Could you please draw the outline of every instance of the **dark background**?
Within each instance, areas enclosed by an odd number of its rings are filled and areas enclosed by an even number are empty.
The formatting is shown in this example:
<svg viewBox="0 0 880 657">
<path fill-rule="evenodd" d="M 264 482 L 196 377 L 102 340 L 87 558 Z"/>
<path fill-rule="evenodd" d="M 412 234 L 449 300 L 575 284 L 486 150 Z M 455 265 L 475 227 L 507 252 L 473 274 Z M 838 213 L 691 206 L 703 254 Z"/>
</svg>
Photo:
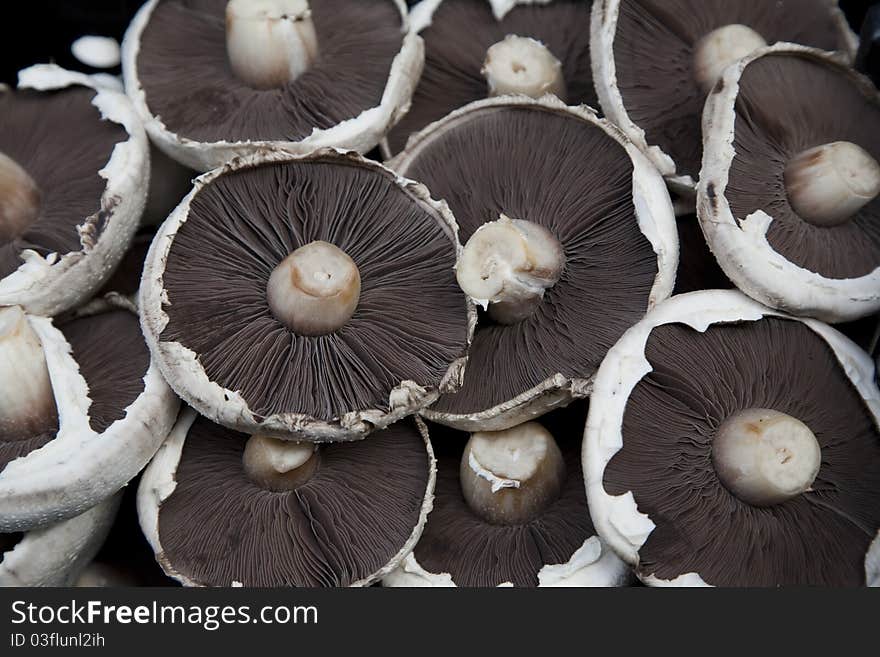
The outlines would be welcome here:
<svg viewBox="0 0 880 657">
<path fill-rule="evenodd" d="M 53 61 L 64 67 L 87 70 L 70 55 L 70 45 L 77 37 L 87 34 L 116 37 L 120 41 L 131 18 L 144 0 L 0 0 L 2 7 L 0 14 L 0 82 L 14 85 L 17 71 L 32 64 Z M 880 47 L 880 3 L 863 0 L 841 0 L 840 4 L 846 12 L 855 31 L 859 31 L 868 8 L 873 4 L 878 5 L 877 18 L 872 24 L 872 31 L 877 32 L 875 39 Z M 874 71 L 878 69 L 878 48 L 874 47 L 872 56 Z"/>
</svg>

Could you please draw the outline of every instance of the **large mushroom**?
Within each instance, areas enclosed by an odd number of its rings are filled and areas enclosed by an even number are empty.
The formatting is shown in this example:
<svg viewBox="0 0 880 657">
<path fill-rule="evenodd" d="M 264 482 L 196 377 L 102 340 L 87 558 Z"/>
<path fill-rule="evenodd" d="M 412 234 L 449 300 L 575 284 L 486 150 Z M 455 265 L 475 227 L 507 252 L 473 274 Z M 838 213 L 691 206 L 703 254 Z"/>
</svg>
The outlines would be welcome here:
<svg viewBox="0 0 880 657">
<path fill-rule="evenodd" d="M 301 154 L 325 147 L 349 148 L 363 153 L 375 147 L 405 110 L 423 66 L 423 42 L 409 27 L 404 0 L 320 0 L 148 0 L 135 17 L 123 42 L 123 69 L 125 85 L 153 141 L 171 157 L 201 172 L 216 167 L 236 156 L 257 153 L 275 145 Z"/>
<path fill-rule="evenodd" d="M 631 575 L 628 567 L 597 537 L 588 513 L 580 461 L 581 432 L 587 411 L 587 402 L 579 402 L 536 421 L 498 432 L 477 432 L 470 434 L 434 425 L 431 429 L 438 460 L 434 505 L 422 536 L 406 559 L 382 580 L 383 586 L 610 586 L 626 584 Z"/>
<path fill-rule="evenodd" d="M 70 72 L 53 65 L 39 65 L 20 72 L 18 91 L 0 89 L 0 239 L 0 306 L 20 305 L 33 313 L 52 316 L 74 307 L 91 297 L 113 272 L 136 230 L 145 204 L 149 174 L 149 153 L 146 135 L 128 99 L 121 93 L 82 74 Z"/>
<path fill-rule="evenodd" d="M 604 361 L 595 380 L 585 435 L 583 461 L 590 511 L 598 533 L 650 585 L 784 586 L 793 585 L 855 586 L 871 580 L 865 566 L 880 528 L 880 399 L 871 359 L 840 333 L 816 320 L 798 320 L 770 310 L 735 290 L 687 293 L 664 302 L 624 335 Z"/>
<path fill-rule="evenodd" d="M 72 319 L 56 322 L 46 318 L 26 314 L 17 306 L 0 308 L 0 504 L 0 533 L 21 531 L 79 515 L 117 492 L 144 467 L 169 432 L 180 404 L 151 361 L 131 304 L 119 296 L 94 302 Z"/>
<path fill-rule="evenodd" d="M 425 40 L 425 67 L 415 91 L 409 111 L 389 133 L 386 150 L 393 154 L 403 150 L 408 137 L 455 110 L 471 102 L 503 94 L 524 94 L 536 98 L 550 92 L 571 104 L 597 105 L 591 70 L 589 32 L 590 2 L 581 0 L 424 0 L 411 10 L 412 27 Z"/>
<path fill-rule="evenodd" d="M 101 547 L 113 523 L 121 496 L 120 492 L 75 517 L 44 527 L 39 527 L 25 533 L 0 534 L 0 587 L 10 586 L 19 587 L 60 587 L 73 585 Z"/>
<path fill-rule="evenodd" d="M 704 128 L 706 136 L 702 176 L 698 190 L 698 215 L 707 240 L 724 272 L 741 290 L 766 305 L 799 315 L 808 315 L 832 322 L 850 320 L 880 311 L 880 110 L 880 96 L 872 83 L 826 53 L 790 44 L 782 44 L 759 51 L 730 67 L 707 101 Z"/>
<path fill-rule="evenodd" d="M 352 440 L 390 424 L 434 402 L 442 391 L 457 390 L 475 320 L 473 307 L 456 285 L 454 272 L 459 246 L 455 222 L 445 205 L 432 201 L 423 185 L 400 179 L 386 168 L 355 155 L 324 151 L 299 158 L 279 153 L 237 160 L 198 179 L 194 188 L 162 226 L 149 252 L 141 288 L 144 333 L 168 381 L 183 399 L 213 421 L 244 432 L 315 441 Z"/>
<path fill-rule="evenodd" d="M 430 420 L 467 431 L 508 429 L 589 393 L 590 381 L 608 348 L 652 306 L 670 295 L 678 259 L 678 243 L 672 206 L 662 179 L 644 155 L 614 128 L 585 107 L 568 107 L 556 98 L 508 97 L 481 101 L 462 108 L 413 137 L 407 149 L 389 164 L 402 175 L 425 182 L 435 196 L 447 200 L 460 226 L 462 239 L 467 242 L 457 269 L 458 284 L 486 310 L 475 335 L 461 392 L 444 396 L 423 414 Z"/>
<path fill-rule="evenodd" d="M 593 3 L 591 29 L 593 70 L 597 93 L 605 115 L 622 129 L 632 141 L 645 151 L 674 189 L 692 197 L 701 164 L 701 116 L 706 96 L 717 82 L 724 67 L 760 47 L 777 42 L 795 42 L 831 51 L 842 51 L 850 59 L 854 56 L 857 42 L 835 0 L 785 0 L 770 2 L 762 0 L 601 0 Z"/>
<path fill-rule="evenodd" d="M 401 421 L 359 442 L 323 445 L 279 440 L 262 435 L 248 436 L 215 424 L 187 409 L 143 475 L 138 492 L 138 510 L 142 528 L 166 574 L 189 586 L 364 586 L 373 583 L 397 566 L 419 538 L 432 502 L 435 479 L 435 460 L 425 425 L 416 418 Z"/>
</svg>

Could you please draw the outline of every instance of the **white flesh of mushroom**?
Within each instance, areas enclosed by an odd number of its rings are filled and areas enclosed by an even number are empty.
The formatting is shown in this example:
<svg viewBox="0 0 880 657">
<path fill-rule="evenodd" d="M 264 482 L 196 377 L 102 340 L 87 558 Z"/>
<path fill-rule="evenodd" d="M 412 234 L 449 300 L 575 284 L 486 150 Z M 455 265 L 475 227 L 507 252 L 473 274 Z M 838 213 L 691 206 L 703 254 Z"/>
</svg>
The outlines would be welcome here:
<svg viewBox="0 0 880 657">
<path fill-rule="evenodd" d="M 307 0 L 229 0 L 226 7 L 226 31 L 227 53 L 232 70 L 243 81 L 258 89 L 279 87 L 299 77 L 312 65 L 318 54 L 318 41 Z"/>
<path fill-rule="evenodd" d="M 287 441 L 263 435 L 254 435 L 248 440 L 243 455 L 244 468 L 250 479 L 266 489 L 277 491 L 286 491 L 293 490 L 307 481 L 315 471 L 319 459 L 316 444 Z"/>
<path fill-rule="evenodd" d="M 538 99 L 546 94 L 552 94 L 564 100 L 566 95 L 566 90 L 561 63 L 543 43 L 532 38 L 510 35 L 488 48 L 481 72 L 487 81 L 490 97 L 512 94 L 519 94 Z"/>
<path fill-rule="evenodd" d="M 696 45 L 694 55 L 694 73 L 697 80 L 703 90 L 708 93 L 714 86 L 726 67 L 756 50 L 767 45 L 763 37 L 751 28 L 740 24 L 731 24 L 716 29 L 703 37 Z"/>
</svg>

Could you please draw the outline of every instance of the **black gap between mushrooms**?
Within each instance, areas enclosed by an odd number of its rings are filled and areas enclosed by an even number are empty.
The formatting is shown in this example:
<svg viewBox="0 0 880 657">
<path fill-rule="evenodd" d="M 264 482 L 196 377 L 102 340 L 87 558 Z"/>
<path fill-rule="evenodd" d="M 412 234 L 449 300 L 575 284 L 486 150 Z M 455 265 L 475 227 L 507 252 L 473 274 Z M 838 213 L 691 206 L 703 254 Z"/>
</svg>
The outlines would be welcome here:
<svg viewBox="0 0 880 657">
<path fill-rule="evenodd" d="M 679 268 L 677 273 L 674 294 L 682 294 L 698 290 L 721 289 L 732 289 L 734 286 L 724 274 L 707 244 L 696 216 L 692 214 L 678 217 L 676 221 L 679 238 L 680 250 Z"/>
</svg>

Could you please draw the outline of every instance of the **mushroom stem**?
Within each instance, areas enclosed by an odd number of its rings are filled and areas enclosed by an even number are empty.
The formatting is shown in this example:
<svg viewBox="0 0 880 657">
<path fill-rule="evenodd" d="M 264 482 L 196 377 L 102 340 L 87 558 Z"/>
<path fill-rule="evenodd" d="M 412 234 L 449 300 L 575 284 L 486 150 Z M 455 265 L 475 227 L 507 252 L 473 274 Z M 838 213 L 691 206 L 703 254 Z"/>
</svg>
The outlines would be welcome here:
<svg viewBox="0 0 880 657">
<path fill-rule="evenodd" d="M 231 67 L 237 77 L 257 89 L 280 87 L 300 76 L 313 64 L 318 54 L 317 37 L 308 0 L 229 0 L 226 7 L 226 31 L 227 53 Z"/>
<path fill-rule="evenodd" d="M 784 179 L 787 194 L 792 207 L 801 218 L 819 227 L 831 227 L 845 222 L 880 194 L 880 165 L 871 155 L 858 145 L 847 141 L 839 141 L 818 146 L 802 152 L 790 160 L 784 171 Z"/>
<path fill-rule="evenodd" d="M 41 342 L 27 320 L 25 313 L 18 306 L 0 307 L 0 389 L 0 436 L 7 440 L 18 440 L 30 438 L 55 429 L 57 425 L 57 413 L 49 374 Z"/>
<path fill-rule="evenodd" d="M 316 444 L 287 441 L 263 435 L 253 435 L 247 441 L 243 455 L 243 464 L 245 472 L 252 481 L 261 487 L 274 492 L 285 492 L 292 491 L 303 485 L 314 475 L 319 463 L 319 455 Z"/>
<path fill-rule="evenodd" d="M 562 273 L 565 261 L 563 248 L 556 238 L 544 227 L 528 221 L 512 219 L 502 214 L 499 220 L 484 224 L 470 238 L 464 248 L 456 269 L 458 284 L 464 292 L 489 309 L 490 316 L 501 324 L 514 324 L 531 315 L 542 299 L 546 291 L 558 281 Z"/>
<path fill-rule="evenodd" d="M 550 93 L 565 101 L 566 89 L 561 63 L 543 43 L 532 38 L 509 35 L 504 39 L 494 44 L 487 51 L 481 73 L 487 80 L 490 97 L 511 94 L 522 94 L 536 99 Z"/>
<path fill-rule="evenodd" d="M 709 92 L 720 78 L 726 67 L 757 49 L 767 45 L 765 39 L 750 27 L 740 24 L 730 24 L 713 30 L 697 42 L 694 52 L 694 73 L 697 81 L 705 92 Z"/>
<path fill-rule="evenodd" d="M 818 473 L 821 463 L 821 450 L 815 435 L 804 423 L 793 417 L 774 410 L 760 408 L 743 410 L 729 417 L 719 428 L 712 446 L 712 461 L 722 484 L 741 500 L 754 506 L 769 506 L 781 503 L 809 490 Z"/>
<path fill-rule="evenodd" d="M 321 241 L 314 241 L 295 250 L 277 266 L 270 276 L 267 287 L 267 297 L 270 308 L 275 317 L 299 335 L 310 336 L 324 335 L 338 330 L 351 318 L 358 304 L 361 286 L 359 270 L 353 260 L 344 252 L 334 245 Z"/>
<path fill-rule="evenodd" d="M 529 422 L 509 429 L 496 432 L 479 432 L 472 434 L 464 450 L 460 467 L 460 483 L 465 500 L 474 512 L 492 524 L 522 524 L 536 517 L 559 496 L 565 479 L 565 464 L 561 452 L 552 435 L 537 422 Z"/>
<path fill-rule="evenodd" d="M 35 182 L 23 168 L 11 158 L 0 152 L 0 244 L 8 242 L 23 234 L 28 227 L 38 218 L 40 206 L 40 192 Z"/>
</svg>

